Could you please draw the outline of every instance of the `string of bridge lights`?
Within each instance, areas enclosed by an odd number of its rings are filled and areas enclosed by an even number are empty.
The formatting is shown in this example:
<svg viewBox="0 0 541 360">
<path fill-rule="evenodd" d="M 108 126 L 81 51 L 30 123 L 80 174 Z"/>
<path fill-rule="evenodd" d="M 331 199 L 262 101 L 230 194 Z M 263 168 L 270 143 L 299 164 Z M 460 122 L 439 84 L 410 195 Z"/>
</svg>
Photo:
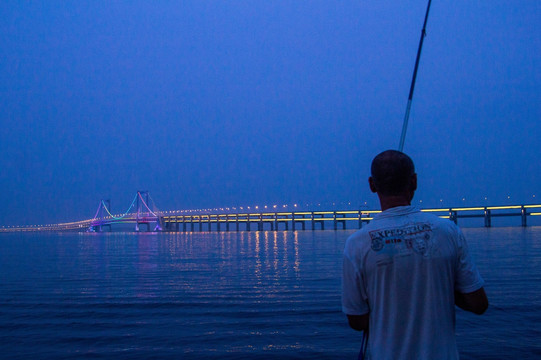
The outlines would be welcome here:
<svg viewBox="0 0 541 360">
<path fill-rule="evenodd" d="M 318 203 L 307 203 L 302 205 L 297 203 L 292 204 L 257 205 L 241 206 L 219 207 L 210 208 L 190 209 L 181 210 L 161 211 L 160 213 L 167 214 L 190 213 L 218 212 L 219 211 L 225 212 L 252 211 L 278 211 L 291 209 L 293 210 L 301 208 L 306 209 L 321 208 L 321 206 L 329 207 L 342 206 L 347 206 L 349 207 L 354 206 L 351 201 L 346 202 Z M 479 202 L 479 199 L 472 199 L 463 195 L 458 203 L 455 199 L 453 202 L 453 206 L 466 203 L 466 201 Z M 438 200 L 430 200 L 431 206 L 435 206 L 437 202 L 442 208 L 444 204 L 450 202 L 441 198 Z M 365 209 L 370 205 L 375 205 L 366 201 L 365 201 L 357 205 L 357 208 Z M 422 206 L 424 202 L 422 198 L 418 200 L 416 200 L 419 206 Z M 506 195 L 505 198 L 508 202 L 512 199 L 511 195 Z M 489 200 L 488 196 L 485 196 L 481 199 L 486 202 Z M 532 199 L 536 200 L 536 195 L 532 194 Z"/>
<path fill-rule="evenodd" d="M 198 209 L 175 210 L 167 211 L 163 211 L 160 213 L 167 213 L 165 214 L 176 213 L 198 213 L 205 212 L 222 211 L 226 212 L 251 211 L 278 211 L 291 209 L 295 210 L 296 209 L 305 208 L 311 208 L 325 206 L 335 206 L 339 205 L 344 206 L 351 206 L 352 202 L 342 202 L 338 203 L 336 202 L 331 203 L 317 203 L 297 204 L 299 203 L 289 204 L 258 205 L 231 206 L 227 207 L 204 208 Z"/>
</svg>

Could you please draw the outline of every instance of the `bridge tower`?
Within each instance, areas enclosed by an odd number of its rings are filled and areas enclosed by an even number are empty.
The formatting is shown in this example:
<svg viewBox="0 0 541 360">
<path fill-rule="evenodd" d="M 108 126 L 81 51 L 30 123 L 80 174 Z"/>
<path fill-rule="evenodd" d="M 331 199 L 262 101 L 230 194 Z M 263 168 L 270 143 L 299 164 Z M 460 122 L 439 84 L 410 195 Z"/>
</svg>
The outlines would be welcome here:
<svg viewBox="0 0 541 360">
<path fill-rule="evenodd" d="M 143 209 L 143 203 L 148 206 L 146 206 L 148 209 L 149 195 L 148 191 L 137 191 L 136 200 L 136 220 L 135 231 L 138 232 L 140 231 L 139 223 L 148 225 L 147 226 L 147 231 L 150 231 L 150 225 L 149 223 L 144 221 L 140 221 L 140 219 L 145 217 L 144 214 L 146 214 L 142 211 Z M 148 217 L 149 211 L 146 212 L 146 213 Z M 146 198 L 146 201 L 143 199 Z"/>
<path fill-rule="evenodd" d="M 148 191 L 138 191 L 136 197 L 136 222 L 135 231 L 139 232 L 140 230 L 139 224 L 146 224 L 147 228 L 147 231 L 150 231 L 150 222 L 156 221 L 156 225 L 153 231 L 162 231 L 162 227 L 161 224 L 162 218 L 153 211 L 151 207 L 155 207 L 151 198 Z"/>
<path fill-rule="evenodd" d="M 111 205 L 111 203 L 110 199 L 102 199 L 100 205 L 98 218 L 102 220 L 102 221 L 106 219 L 106 217 L 111 213 L 112 215 Z M 103 224 L 101 222 L 98 228 L 98 231 L 101 232 L 103 231 L 103 227 L 107 226 L 110 232 L 111 230 L 112 232 L 112 228 L 111 224 Z"/>
</svg>

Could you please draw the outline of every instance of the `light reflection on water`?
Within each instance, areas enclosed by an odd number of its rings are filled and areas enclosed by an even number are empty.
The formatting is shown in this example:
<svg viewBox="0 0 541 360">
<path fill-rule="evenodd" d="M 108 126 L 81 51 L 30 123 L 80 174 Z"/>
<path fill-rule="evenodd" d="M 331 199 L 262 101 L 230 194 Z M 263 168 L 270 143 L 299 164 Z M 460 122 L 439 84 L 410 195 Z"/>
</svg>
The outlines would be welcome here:
<svg viewBox="0 0 541 360">
<path fill-rule="evenodd" d="M 259 232 L 138 234 L 131 233 L 93 234 L 13 234 L 0 236 L 0 353 L 12 359 L 41 358 L 91 358 L 230 359 L 310 358 L 327 359 L 355 358 L 359 347 L 359 335 L 348 328 L 340 308 L 341 256 L 345 240 L 352 231 Z M 541 281 L 541 228 L 464 229 L 486 285 L 492 307 L 481 317 L 461 312 L 457 316 L 457 332 L 462 359 L 499 358 L 510 356 L 535 359 L 541 348 L 538 343 L 541 303 L 539 292 Z"/>
</svg>

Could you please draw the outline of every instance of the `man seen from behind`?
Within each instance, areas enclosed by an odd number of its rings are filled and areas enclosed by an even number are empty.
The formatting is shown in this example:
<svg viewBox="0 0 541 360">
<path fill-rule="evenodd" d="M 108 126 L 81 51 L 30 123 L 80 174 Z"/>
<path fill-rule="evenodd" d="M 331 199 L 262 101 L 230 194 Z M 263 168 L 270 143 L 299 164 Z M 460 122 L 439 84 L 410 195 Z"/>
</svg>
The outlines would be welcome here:
<svg viewBox="0 0 541 360">
<path fill-rule="evenodd" d="M 455 305 L 465 310 L 481 315 L 488 307 L 488 301 L 483 287 L 484 283 L 469 253 L 466 241 L 461 231 L 453 222 L 419 210 L 410 205 L 417 187 L 417 177 L 412 160 L 403 152 L 388 150 L 377 155 L 372 162 L 369 184 L 371 191 L 378 194 L 382 212 L 376 215 L 369 224 L 349 237 L 345 245 L 343 265 L 342 307 L 352 328 L 368 334 L 367 359 L 459 359 L 455 336 Z"/>
</svg>

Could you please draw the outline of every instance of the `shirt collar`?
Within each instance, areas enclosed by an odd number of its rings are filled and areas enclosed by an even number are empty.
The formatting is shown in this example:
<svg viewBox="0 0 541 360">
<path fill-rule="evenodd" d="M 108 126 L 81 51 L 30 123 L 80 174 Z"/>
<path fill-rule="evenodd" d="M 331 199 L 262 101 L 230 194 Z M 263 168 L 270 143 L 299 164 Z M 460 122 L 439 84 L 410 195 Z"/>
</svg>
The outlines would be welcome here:
<svg viewBox="0 0 541 360">
<path fill-rule="evenodd" d="M 414 213 L 420 211 L 416 206 L 408 205 L 404 206 L 399 206 L 391 208 L 390 208 L 375 215 L 374 214 L 374 219 L 381 219 L 395 216 L 399 216 Z"/>
</svg>

